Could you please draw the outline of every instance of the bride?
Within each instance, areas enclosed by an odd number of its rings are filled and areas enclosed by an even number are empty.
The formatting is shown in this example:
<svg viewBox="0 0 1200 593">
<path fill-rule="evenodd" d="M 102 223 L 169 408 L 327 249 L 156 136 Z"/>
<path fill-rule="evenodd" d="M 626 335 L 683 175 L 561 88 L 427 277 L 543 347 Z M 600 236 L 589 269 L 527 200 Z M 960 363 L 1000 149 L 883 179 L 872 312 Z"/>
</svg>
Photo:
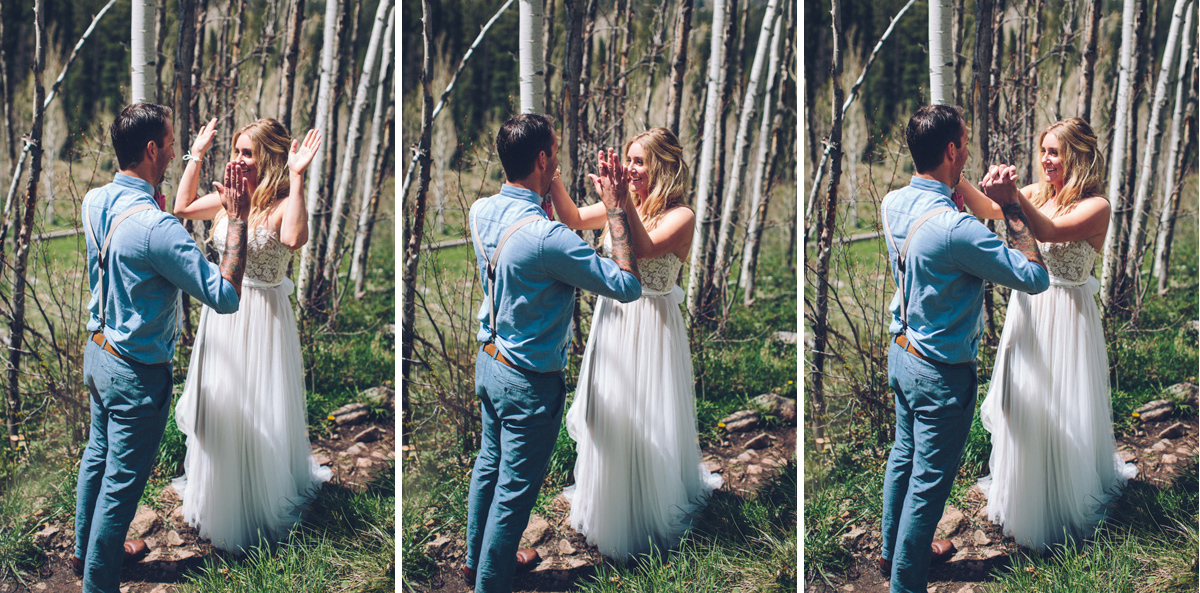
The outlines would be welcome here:
<svg viewBox="0 0 1200 593">
<path fill-rule="evenodd" d="M 1020 189 L 1018 197 L 1050 274 L 1050 289 L 1036 296 L 1013 291 L 998 349 L 990 387 L 981 409 L 981 422 L 991 434 L 990 474 L 978 482 L 988 496 L 987 516 L 1021 545 L 1039 551 L 1089 536 L 1104 515 L 1104 508 L 1137 469 L 1116 456 L 1112 426 L 1106 345 L 1094 296 L 1100 287 L 1092 273 L 1108 228 L 1110 205 L 1102 194 L 1103 156 L 1097 151 L 1097 137 L 1085 119 L 1067 118 L 1048 127 L 1040 136 L 1039 182 Z M 1001 219 L 999 208 L 965 180 L 956 188 L 976 215 Z M 984 183 L 1003 174 L 1005 168 L 993 166 Z M 1016 176 L 1010 166 L 1006 174 Z"/>
<path fill-rule="evenodd" d="M 310 129 L 302 143 L 290 139 L 288 130 L 275 119 L 260 119 L 235 132 L 232 159 L 247 175 L 251 198 L 245 274 L 238 312 L 223 316 L 206 307 L 202 311 L 184 391 L 176 410 L 177 424 L 187 437 L 185 475 L 174 482 L 183 502 L 183 517 L 217 548 L 236 552 L 248 550 L 261 540 L 279 542 L 299 519 L 300 508 L 332 473 L 311 460 L 300 344 L 289 296 L 294 287 L 285 274 L 292 252 L 308 242 L 307 213 L 303 193 L 303 176 L 321 142 L 321 132 Z M 200 130 L 191 148 L 175 205 L 175 215 L 188 219 L 215 220 L 213 240 L 223 243 L 228 223 L 216 192 L 197 198 L 199 164 L 213 141 L 216 119 Z"/>
<path fill-rule="evenodd" d="M 695 217 L 685 203 L 689 175 L 677 136 L 666 128 L 653 128 L 630 139 L 624 146 L 630 201 L 630 233 L 642 278 L 643 298 L 627 304 L 603 297 L 598 298 L 573 403 L 566 416 L 567 431 L 578 444 L 574 486 L 565 493 L 571 500 L 570 524 L 608 557 L 622 559 L 676 543 L 690 525 L 690 515 L 703 505 L 710 492 L 721 486 L 721 478 L 704 470 L 701 464 L 696 426 L 693 373 L 687 333 L 679 307 L 684 295 L 675 282 L 690 249 Z M 562 222 L 572 229 L 602 229 L 607 217 L 603 203 L 577 208 L 557 177 L 551 187 L 552 203 Z M 601 150 L 600 170 L 617 165 L 617 155 L 610 150 L 607 159 Z M 611 249 L 607 231 L 602 242 L 606 251 Z"/>
</svg>

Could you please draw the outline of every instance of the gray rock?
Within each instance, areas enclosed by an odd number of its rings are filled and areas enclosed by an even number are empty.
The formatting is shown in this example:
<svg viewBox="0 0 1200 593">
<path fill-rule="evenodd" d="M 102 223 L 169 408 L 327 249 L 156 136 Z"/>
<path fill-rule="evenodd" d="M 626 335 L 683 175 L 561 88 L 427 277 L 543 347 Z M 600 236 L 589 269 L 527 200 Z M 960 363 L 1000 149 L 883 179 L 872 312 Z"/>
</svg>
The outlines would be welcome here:
<svg viewBox="0 0 1200 593">
<path fill-rule="evenodd" d="M 786 422 L 791 423 L 796 421 L 797 408 L 796 399 L 786 398 L 773 393 L 767 393 L 754 397 L 750 403 L 759 408 L 765 413 L 777 416 Z"/>
<path fill-rule="evenodd" d="M 840 536 L 841 544 L 843 548 L 852 549 L 855 547 L 866 533 L 864 529 L 856 527 L 849 532 Z"/>
<path fill-rule="evenodd" d="M 939 523 L 936 530 L 935 539 L 945 539 L 957 532 L 960 528 L 965 518 L 964 514 L 958 509 L 952 506 L 947 506 Z"/>
<path fill-rule="evenodd" d="M 1175 423 L 1162 431 L 1158 435 L 1158 439 L 1175 439 L 1184 436 L 1186 433 L 1186 426 L 1182 423 Z"/>
<path fill-rule="evenodd" d="M 46 524 L 43 529 L 34 534 L 34 543 L 39 548 L 46 548 L 55 534 L 61 532 L 60 528 L 52 524 Z"/>
<path fill-rule="evenodd" d="M 748 431 L 757 427 L 761 419 L 759 413 L 751 410 L 744 410 L 735 413 L 727 417 L 720 422 L 724 424 L 725 431 L 730 433 Z"/>
<path fill-rule="evenodd" d="M 133 520 L 128 530 L 126 539 L 142 539 L 155 525 L 158 521 L 157 513 L 151 508 L 144 506 L 140 506 L 137 511 Z"/>
<path fill-rule="evenodd" d="M 1178 462 L 1178 458 L 1174 455 L 1170 454 L 1166 454 L 1161 457 L 1161 462 L 1166 465 L 1172 465 Z"/>
<path fill-rule="evenodd" d="M 986 546 L 991 544 L 992 540 L 981 530 L 976 530 L 973 535 L 973 541 L 976 546 Z"/>
<path fill-rule="evenodd" d="M 762 449 L 770 446 L 772 438 L 767 433 L 761 433 L 746 443 L 746 448 L 751 449 Z"/>
<path fill-rule="evenodd" d="M 1173 385 L 1169 387 L 1164 391 L 1164 395 L 1171 398 L 1177 398 L 1188 404 L 1196 407 L 1197 401 L 1200 396 L 1200 388 L 1196 384 L 1184 382 Z"/>
<path fill-rule="evenodd" d="M 539 545 L 551 529 L 550 524 L 538 514 L 532 514 L 528 524 L 522 535 L 520 548 L 530 548 Z"/>
<path fill-rule="evenodd" d="M 564 538 L 559 540 L 556 550 L 559 555 L 564 556 L 569 556 L 575 554 L 577 551 L 568 540 Z"/>
<path fill-rule="evenodd" d="M 434 558 L 439 557 L 447 545 L 453 541 L 448 535 L 439 534 L 433 541 L 426 543 L 424 547 L 427 555 Z"/>
<path fill-rule="evenodd" d="M 354 441 L 364 443 L 377 441 L 383 435 L 378 426 L 372 426 L 357 434 L 353 438 Z"/>
<path fill-rule="evenodd" d="M 710 473 L 718 473 L 722 471 L 721 465 L 715 461 L 707 461 L 703 464 L 706 471 Z"/>
<path fill-rule="evenodd" d="M 335 423 L 339 426 L 344 426 L 357 424 L 365 420 L 369 413 L 368 405 L 361 403 L 350 403 L 330 413 Z"/>
<path fill-rule="evenodd" d="M 174 547 L 182 546 L 184 542 L 181 536 L 174 530 L 170 530 L 166 536 L 166 543 L 171 546 L 176 546 Z"/>
<path fill-rule="evenodd" d="M 748 465 L 745 470 L 745 474 L 758 475 L 764 471 L 762 467 L 758 465 Z"/>
<path fill-rule="evenodd" d="M 1134 411 L 1139 415 L 1139 420 L 1143 423 L 1154 422 L 1168 417 L 1174 411 L 1174 406 L 1169 400 L 1163 399 L 1148 402 Z"/>
<path fill-rule="evenodd" d="M 395 392 L 392 388 L 385 386 L 378 386 L 364 391 L 359 394 L 359 399 L 373 406 L 394 409 Z"/>
<path fill-rule="evenodd" d="M 1169 445 L 1165 440 L 1160 440 L 1154 444 L 1150 449 L 1155 452 L 1159 452 L 1163 451 L 1167 449 Z"/>
</svg>

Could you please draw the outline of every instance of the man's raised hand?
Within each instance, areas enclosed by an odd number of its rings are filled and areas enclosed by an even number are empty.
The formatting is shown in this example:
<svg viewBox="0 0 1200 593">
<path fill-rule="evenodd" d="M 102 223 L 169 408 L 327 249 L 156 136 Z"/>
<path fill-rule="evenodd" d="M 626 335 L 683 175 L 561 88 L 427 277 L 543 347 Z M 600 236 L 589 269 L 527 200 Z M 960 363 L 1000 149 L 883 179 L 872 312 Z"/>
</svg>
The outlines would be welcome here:
<svg viewBox="0 0 1200 593">
<path fill-rule="evenodd" d="M 224 175 L 224 184 L 217 182 L 213 182 L 220 196 L 222 205 L 230 218 L 244 220 L 248 218 L 250 207 L 250 197 L 246 175 L 241 165 L 235 162 L 230 162 L 226 164 Z"/>
</svg>

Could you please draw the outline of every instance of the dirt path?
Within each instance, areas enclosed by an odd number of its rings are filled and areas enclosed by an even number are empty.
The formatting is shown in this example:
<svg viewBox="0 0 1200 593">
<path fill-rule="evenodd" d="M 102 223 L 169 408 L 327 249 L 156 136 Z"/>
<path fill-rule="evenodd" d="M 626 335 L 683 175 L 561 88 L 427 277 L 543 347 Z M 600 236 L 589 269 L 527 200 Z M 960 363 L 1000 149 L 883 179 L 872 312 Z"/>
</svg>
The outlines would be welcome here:
<svg viewBox="0 0 1200 593">
<path fill-rule="evenodd" d="M 954 557 L 943 565 L 931 567 L 929 575 L 929 591 L 939 593 L 981 593 L 988 590 L 986 584 L 995 580 L 990 576 L 996 569 L 1008 566 L 1013 559 L 1029 552 L 1019 547 L 1012 538 L 1003 535 L 1002 528 L 987 519 L 986 500 L 977 486 L 969 492 L 966 508 L 960 509 L 947 505 L 935 537 L 951 539 L 958 550 Z M 1130 482 L 1141 482 L 1160 488 L 1168 485 L 1180 466 L 1198 454 L 1198 422 L 1195 416 L 1188 418 L 1172 418 L 1142 425 L 1136 435 L 1120 438 L 1117 443 L 1118 451 L 1124 460 L 1137 465 L 1138 475 Z M 877 560 L 880 556 L 881 542 L 876 526 L 869 531 L 853 527 L 843 541 L 854 553 L 855 564 L 831 586 L 825 583 L 807 583 L 806 591 L 817 593 L 849 592 L 864 593 L 888 593 L 888 582 L 878 571 Z M 1176 424 L 1182 424 L 1182 431 L 1178 436 L 1159 438 L 1160 433 Z"/>
<path fill-rule="evenodd" d="M 521 547 L 534 547 L 543 559 L 531 572 L 515 575 L 514 593 L 534 593 L 566 592 L 574 589 L 575 584 L 592 576 L 600 564 L 613 562 L 603 556 L 569 525 L 569 504 L 560 494 L 551 505 L 552 513 L 550 517 L 532 516 L 521 543 Z M 717 446 L 701 450 L 707 468 L 722 475 L 724 481 L 721 490 L 742 497 L 753 496 L 765 481 L 776 475 L 796 454 L 796 427 L 792 425 L 766 430 L 752 430 L 731 435 Z M 465 560 L 464 541 L 455 537 L 437 536 L 426 550 L 439 564 L 440 572 L 425 582 L 411 583 L 417 591 L 432 593 L 464 593 L 474 590 L 463 581 L 462 570 Z M 759 443 L 752 443 L 753 448 L 746 445 L 755 439 L 759 439 Z"/>
<path fill-rule="evenodd" d="M 177 590 L 175 584 L 184 581 L 184 574 L 203 565 L 207 557 L 226 553 L 213 548 L 209 542 L 200 538 L 196 529 L 184 523 L 179 499 L 173 487 L 164 488 L 154 508 L 144 505 L 140 507 L 131 527 L 130 535 L 144 538 L 152 550 L 142 562 L 125 567 L 122 572 L 121 593 L 171 593 Z M 355 490 L 364 486 L 376 472 L 386 467 L 395 455 L 394 423 L 389 420 L 346 427 L 331 437 L 313 440 L 313 454 L 318 462 L 333 469 L 333 478 L 322 488 L 343 488 Z M 28 587 L 15 583 L 0 583 L 0 593 L 53 593 L 62 592 L 79 593 L 82 581 L 72 573 L 69 561 L 74 552 L 74 524 L 49 523 L 35 537 L 35 544 L 48 558 L 36 581 L 28 583 Z M 354 437 L 374 428 L 374 439 L 369 442 L 355 442 Z"/>
</svg>

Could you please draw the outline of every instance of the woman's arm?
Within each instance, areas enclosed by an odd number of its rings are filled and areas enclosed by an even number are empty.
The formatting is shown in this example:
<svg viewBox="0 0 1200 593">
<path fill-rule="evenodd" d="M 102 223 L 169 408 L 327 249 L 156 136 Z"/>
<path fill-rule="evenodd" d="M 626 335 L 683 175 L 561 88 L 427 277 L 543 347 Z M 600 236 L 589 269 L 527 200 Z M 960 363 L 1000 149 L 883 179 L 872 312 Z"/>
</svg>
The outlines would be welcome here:
<svg viewBox="0 0 1200 593">
<path fill-rule="evenodd" d="M 607 220 L 606 210 L 601 202 L 580 208 L 572 201 L 561 179 L 556 175 L 551 184 L 550 194 L 555 213 L 559 220 L 574 230 L 591 230 L 603 228 Z"/>
<path fill-rule="evenodd" d="M 964 177 L 959 182 L 954 188 L 963 198 L 965 204 L 975 216 L 985 220 L 994 219 L 1003 219 L 1004 215 L 1000 207 Z"/>
<path fill-rule="evenodd" d="M 1029 201 L 1027 190 L 1034 186 L 1028 186 L 1020 192 L 1019 200 L 1035 238 L 1043 242 L 1066 242 L 1090 239 L 1103 234 L 1107 231 L 1110 214 L 1110 206 L 1107 200 L 1101 197 L 1084 198 L 1079 201 L 1073 210 L 1066 214 L 1052 219 L 1044 214 Z"/>
<path fill-rule="evenodd" d="M 693 211 L 686 207 L 676 207 L 664 213 L 652 230 L 647 231 L 639 215 L 630 217 L 630 232 L 633 246 L 637 259 L 649 259 L 668 253 L 675 253 L 681 260 L 685 260 L 693 237 L 695 218 Z M 632 210 L 632 202 L 628 208 Z"/>
<path fill-rule="evenodd" d="M 214 118 L 199 131 L 190 151 L 193 158 L 188 159 L 180 183 L 173 209 L 176 216 L 185 219 L 211 220 L 223 209 L 219 193 L 215 192 L 197 198 L 200 169 L 205 154 L 211 145 L 215 132 L 216 119 Z"/>
<path fill-rule="evenodd" d="M 297 140 L 293 141 L 288 157 L 289 179 L 289 194 L 281 206 L 283 213 L 279 233 L 281 243 L 294 251 L 307 243 L 309 236 L 307 208 L 303 194 L 304 174 L 321 143 L 321 133 L 317 130 L 309 130 L 302 145 Z"/>
</svg>

